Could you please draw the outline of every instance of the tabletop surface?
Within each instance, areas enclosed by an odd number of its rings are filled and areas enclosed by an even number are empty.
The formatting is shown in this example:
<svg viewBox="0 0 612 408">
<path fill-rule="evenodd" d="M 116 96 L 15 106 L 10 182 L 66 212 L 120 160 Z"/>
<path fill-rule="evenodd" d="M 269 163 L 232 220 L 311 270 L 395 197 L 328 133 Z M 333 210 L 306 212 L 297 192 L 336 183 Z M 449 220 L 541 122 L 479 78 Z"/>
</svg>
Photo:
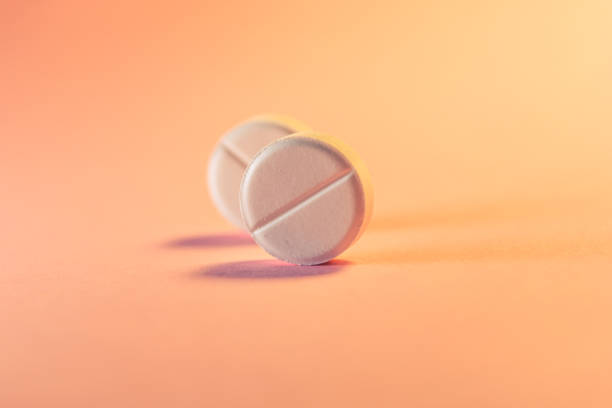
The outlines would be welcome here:
<svg viewBox="0 0 612 408">
<path fill-rule="evenodd" d="M 71 2 L 4 2 L 0 9 L 0 407 L 36 407 L 611 407 L 612 357 L 612 187 L 612 47 L 612 4 L 608 1 L 547 1 L 481 2 L 476 1 L 318 2 Z M 335 261 L 318 267 L 300 267 L 277 262 L 218 215 L 204 185 L 207 159 L 223 131 L 252 115 L 270 112 L 292 115 L 321 131 L 339 137 L 360 153 L 372 173 L 375 193 L 374 216 L 362 239 Z"/>
</svg>

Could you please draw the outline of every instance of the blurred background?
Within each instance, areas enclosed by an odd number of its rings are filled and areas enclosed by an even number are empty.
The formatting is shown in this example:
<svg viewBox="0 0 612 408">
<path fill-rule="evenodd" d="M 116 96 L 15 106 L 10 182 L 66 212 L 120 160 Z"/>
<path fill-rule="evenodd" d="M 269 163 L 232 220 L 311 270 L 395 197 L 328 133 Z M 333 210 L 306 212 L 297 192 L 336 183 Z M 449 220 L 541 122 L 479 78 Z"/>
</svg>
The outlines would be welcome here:
<svg viewBox="0 0 612 408">
<path fill-rule="evenodd" d="M 0 405 L 10 407 L 59 406 L 169 406 L 371 406 L 377 402 L 385 406 L 609 406 L 608 386 L 612 370 L 607 292 L 612 282 L 612 189 L 612 1 L 468 1 L 121 1 L 4 1 L 0 3 L 0 332 Z M 292 115 L 321 131 L 342 138 L 362 155 L 375 181 L 375 211 L 370 230 L 344 258 L 343 272 L 297 280 L 313 272 L 290 272 L 274 263 L 245 270 L 244 261 L 267 262 L 268 256 L 239 235 L 216 213 L 205 187 L 205 167 L 215 142 L 228 128 L 252 115 L 270 112 Z M 292 279 L 248 280 L 189 280 L 185 274 L 219 264 L 226 275 L 228 262 L 239 269 L 238 277 L 280 273 Z M 391 350 L 382 357 L 374 351 Z"/>
</svg>

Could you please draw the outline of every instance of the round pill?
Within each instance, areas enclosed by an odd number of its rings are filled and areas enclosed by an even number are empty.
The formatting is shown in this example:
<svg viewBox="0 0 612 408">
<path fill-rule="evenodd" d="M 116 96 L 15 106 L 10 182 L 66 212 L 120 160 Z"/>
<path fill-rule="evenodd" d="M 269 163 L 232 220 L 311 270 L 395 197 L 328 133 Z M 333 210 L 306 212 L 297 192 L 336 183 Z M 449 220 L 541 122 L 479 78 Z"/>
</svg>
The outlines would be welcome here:
<svg viewBox="0 0 612 408">
<path fill-rule="evenodd" d="M 372 209 L 373 197 L 369 174 L 361 161 L 345 144 L 333 138 L 311 132 L 301 132 L 272 142 L 257 154 L 245 171 L 240 190 L 240 202 L 244 223 L 256 242 L 272 256 L 291 263 L 303 265 L 323 264 L 339 255 L 358 239 L 368 223 Z"/>
<path fill-rule="evenodd" d="M 211 198 L 220 213 L 233 224 L 240 228 L 244 228 L 241 217 L 239 201 L 239 190 L 244 170 L 258 151 L 272 141 L 291 134 L 308 129 L 305 125 L 291 118 L 278 115 L 261 115 L 252 118 L 236 126 L 225 133 L 217 144 L 210 158 L 208 166 L 208 185 Z"/>
</svg>

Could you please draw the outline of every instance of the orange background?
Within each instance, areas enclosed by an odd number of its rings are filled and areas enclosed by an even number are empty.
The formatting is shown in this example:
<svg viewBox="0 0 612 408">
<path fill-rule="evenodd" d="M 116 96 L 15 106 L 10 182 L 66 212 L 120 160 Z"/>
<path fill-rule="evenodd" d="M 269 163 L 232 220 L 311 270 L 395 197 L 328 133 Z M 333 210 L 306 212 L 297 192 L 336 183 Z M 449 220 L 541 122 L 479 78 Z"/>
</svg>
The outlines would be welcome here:
<svg viewBox="0 0 612 408">
<path fill-rule="evenodd" d="M 314 406 L 513 407 L 611 407 L 612 329 L 610 322 L 612 279 L 612 75 L 612 3 L 608 1 L 349 1 L 99 2 L 27 0 L 2 2 L 0 11 L 0 407 L 310 407 Z M 315 268 L 293 267 L 275 261 L 228 225 L 214 209 L 205 189 L 206 160 L 219 136 L 237 122 L 264 111 L 289 114 L 354 146 L 372 171 L 376 196 L 373 221 L 361 240 L 335 263 Z"/>
</svg>

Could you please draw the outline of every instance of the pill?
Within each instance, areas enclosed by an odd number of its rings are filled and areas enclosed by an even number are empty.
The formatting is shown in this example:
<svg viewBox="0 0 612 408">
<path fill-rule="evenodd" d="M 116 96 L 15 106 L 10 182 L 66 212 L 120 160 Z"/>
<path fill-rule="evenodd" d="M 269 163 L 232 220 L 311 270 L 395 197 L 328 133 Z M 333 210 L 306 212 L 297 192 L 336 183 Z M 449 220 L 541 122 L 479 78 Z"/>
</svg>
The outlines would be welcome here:
<svg viewBox="0 0 612 408">
<path fill-rule="evenodd" d="M 309 131 L 282 138 L 268 145 L 255 156 L 245 171 L 240 190 L 240 202 L 243 220 L 247 229 L 257 244 L 273 256 L 287 262 L 303 265 L 312 265 L 324 263 L 338 256 L 360 237 L 368 222 L 372 211 L 373 195 L 369 174 L 363 163 L 345 144 L 334 138 Z"/>
<path fill-rule="evenodd" d="M 239 190 L 244 170 L 258 151 L 267 144 L 279 138 L 308 129 L 305 125 L 292 118 L 276 115 L 260 115 L 252 118 L 232 128 L 223 135 L 215 147 L 209 160 L 207 177 L 209 191 L 213 202 L 219 211 L 226 219 L 239 228 L 244 228 L 241 217 L 239 201 Z"/>
</svg>

